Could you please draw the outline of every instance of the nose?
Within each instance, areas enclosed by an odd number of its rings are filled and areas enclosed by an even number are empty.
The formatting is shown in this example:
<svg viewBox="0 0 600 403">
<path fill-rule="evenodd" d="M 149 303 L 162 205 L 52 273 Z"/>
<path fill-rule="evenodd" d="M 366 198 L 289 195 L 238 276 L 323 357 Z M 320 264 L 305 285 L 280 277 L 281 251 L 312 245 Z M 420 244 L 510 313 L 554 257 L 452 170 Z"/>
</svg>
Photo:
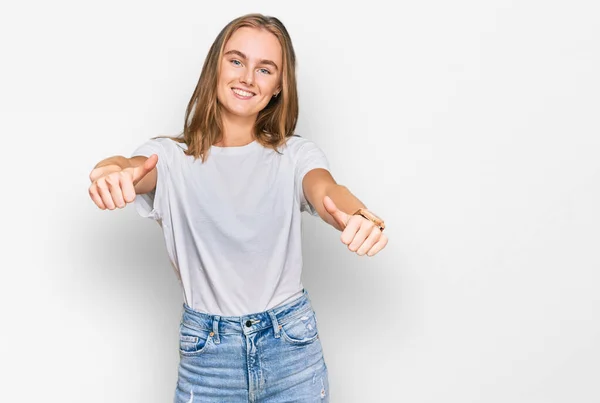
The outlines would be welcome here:
<svg viewBox="0 0 600 403">
<path fill-rule="evenodd" d="M 244 83 L 249 86 L 253 84 L 254 80 L 254 73 L 253 69 L 245 68 L 242 73 L 240 77 L 240 82 Z"/>
</svg>

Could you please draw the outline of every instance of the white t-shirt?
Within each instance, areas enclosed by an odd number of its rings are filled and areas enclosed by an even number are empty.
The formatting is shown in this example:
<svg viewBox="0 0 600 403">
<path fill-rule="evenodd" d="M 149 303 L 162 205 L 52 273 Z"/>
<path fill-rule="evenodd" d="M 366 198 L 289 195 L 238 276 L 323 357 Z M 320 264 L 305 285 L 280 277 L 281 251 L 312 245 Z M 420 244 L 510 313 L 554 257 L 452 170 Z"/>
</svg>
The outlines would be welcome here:
<svg viewBox="0 0 600 403">
<path fill-rule="evenodd" d="M 131 156 L 158 154 L 156 187 L 152 192 L 137 196 L 135 200 L 136 211 L 142 216 L 156 220 L 162 228 L 169 257 L 182 286 L 184 301 L 195 310 L 223 316 L 238 316 L 265 311 L 290 301 L 302 294 L 301 212 L 306 211 L 317 217 L 317 212 L 304 197 L 301 181 L 307 172 L 316 168 L 329 169 L 327 158 L 314 142 L 295 135 L 279 148 L 280 154 L 256 141 L 241 147 L 212 147 L 205 163 L 184 154 L 185 145 L 166 138 L 152 139 L 139 146 Z"/>
</svg>

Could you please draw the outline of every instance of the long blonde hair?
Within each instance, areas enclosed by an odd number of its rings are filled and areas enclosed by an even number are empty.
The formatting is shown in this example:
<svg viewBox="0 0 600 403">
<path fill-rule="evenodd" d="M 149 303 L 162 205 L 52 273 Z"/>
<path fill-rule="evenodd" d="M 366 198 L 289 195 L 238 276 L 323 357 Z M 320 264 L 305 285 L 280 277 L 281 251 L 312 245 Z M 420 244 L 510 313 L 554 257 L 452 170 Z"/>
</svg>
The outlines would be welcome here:
<svg viewBox="0 0 600 403">
<path fill-rule="evenodd" d="M 222 139 L 221 106 L 217 99 L 217 82 L 225 44 L 235 31 L 242 27 L 249 27 L 265 29 L 277 37 L 282 47 L 282 64 L 281 91 L 277 97 L 273 97 L 264 109 L 259 112 L 254 127 L 254 134 L 258 142 L 264 146 L 272 148 L 276 151 L 294 132 L 297 122 L 299 110 L 295 68 L 296 64 L 296 58 L 291 39 L 283 23 L 277 18 L 260 14 L 248 14 L 233 20 L 222 29 L 210 48 L 206 57 L 199 80 L 187 106 L 183 132 L 177 137 L 169 137 L 176 141 L 188 145 L 185 154 L 199 158 L 204 162 L 208 156 L 208 151 L 211 146 Z"/>
</svg>

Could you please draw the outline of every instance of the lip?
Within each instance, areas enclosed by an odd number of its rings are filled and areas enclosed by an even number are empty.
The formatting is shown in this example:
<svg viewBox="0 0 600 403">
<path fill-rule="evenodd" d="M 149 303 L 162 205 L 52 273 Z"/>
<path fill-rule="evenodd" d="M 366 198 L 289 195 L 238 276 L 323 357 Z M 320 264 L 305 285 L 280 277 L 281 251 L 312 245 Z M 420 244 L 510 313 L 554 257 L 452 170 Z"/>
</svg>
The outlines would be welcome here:
<svg viewBox="0 0 600 403">
<path fill-rule="evenodd" d="M 231 87 L 232 92 L 235 97 L 239 99 L 246 100 L 247 100 L 251 98 L 257 94 L 254 92 L 243 88 L 237 87 Z M 251 96 L 247 96 L 247 97 L 236 94 L 234 90 L 239 90 L 247 92 L 252 94 Z"/>
</svg>

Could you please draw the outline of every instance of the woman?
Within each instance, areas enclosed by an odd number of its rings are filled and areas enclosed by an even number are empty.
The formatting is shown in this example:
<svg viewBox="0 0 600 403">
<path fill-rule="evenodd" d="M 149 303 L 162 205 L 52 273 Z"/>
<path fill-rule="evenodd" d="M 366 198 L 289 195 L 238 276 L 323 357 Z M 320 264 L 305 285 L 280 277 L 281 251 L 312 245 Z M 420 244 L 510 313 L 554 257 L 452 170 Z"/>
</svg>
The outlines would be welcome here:
<svg viewBox="0 0 600 403">
<path fill-rule="evenodd" d="M 342 232 L 341 239 L 353 253 L 372 256 L 387 244 L 383 223 L 343 186 L 337 184 L 329 172 L 327 158 L 315 143 L 294 134 L 298 113 L 294 49 L 286 29 L 278 19 L 252 13 L 233 20 L 222 30 L 209 50 L 199 81 L 188 105 L 182 137 L 154 137 L 138 147 L 131 158 L 117 156 L 101 161 L 91 172 L 90 196 L 99 208 L 113 210 L 134 201 L 140 215 L 154 219 L 161 225 L 170 259 L 182 286 L 184 300 L 180 328 L 180 361 L 174 402 L 329 402 L 328 374 L 319 339 L 315 314 L 301 282 L 301 211 L 309 211 Z"/>
</svg>

